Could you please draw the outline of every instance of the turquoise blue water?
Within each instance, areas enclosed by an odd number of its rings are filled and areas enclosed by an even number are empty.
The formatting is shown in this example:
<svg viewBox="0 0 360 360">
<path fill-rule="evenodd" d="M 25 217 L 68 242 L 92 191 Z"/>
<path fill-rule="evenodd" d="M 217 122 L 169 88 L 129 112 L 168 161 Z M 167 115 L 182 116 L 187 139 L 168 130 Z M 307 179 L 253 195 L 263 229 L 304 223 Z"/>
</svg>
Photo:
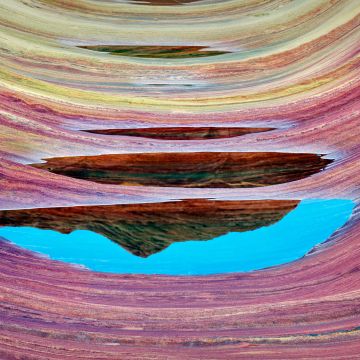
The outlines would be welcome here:
<svg viewBox="0 0 360 360">
<path fill-rule="evenodd" d="M 48 256 L 52 259 L 82 265 L 94 271 L 118 273 L 188 275 L 198 275 L 234 272 L 247 272 L 293 261 L 302 257 L 316 245 L 321 243 L 328 239 L 331 234 L 345 223 L 351 215 L 354 205 L 353 201 L 336 199 L 334 200 L 306 200 L 301 202 L 298 207 L 288 214 L 280 221 L 270 226 L 251 231 L 239 233 L 234 232 L 206 241 L 191 241 L 175 243 L 161 252 L 144 259 L 131 254 L 119 246 L 102 236 L 90 231 L 79 230 L 67 235 L 50 230 L 44 230 L 28 227 L 0 227 L 0 236 L 5 238 L 22 247 Z"/>
</svg>

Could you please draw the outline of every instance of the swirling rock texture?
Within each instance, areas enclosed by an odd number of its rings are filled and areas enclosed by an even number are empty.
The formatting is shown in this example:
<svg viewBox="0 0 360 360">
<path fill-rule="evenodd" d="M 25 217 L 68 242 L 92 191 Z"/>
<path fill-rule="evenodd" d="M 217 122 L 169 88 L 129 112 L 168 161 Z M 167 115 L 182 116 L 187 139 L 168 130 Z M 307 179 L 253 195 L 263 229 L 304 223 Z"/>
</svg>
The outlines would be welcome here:
<svg viewBox="0 0 360 360">
<path fill-rule="evenodd" d="M 197 201 L 287 201 L 289 206 L 307 198 L 344 198 L 359 202 L 360 70 L 360 2 L 356 0 L 216 0 L 182 1 L 7 0 L 0 3 L 0 206 L 2 211 L 52 208 L 172 203 L 176 200 Z M 97 273 L 37 256 L 2 239 L 0 251 L 0 359 L 360 359 L 360 247 L 359 240 L 360 222 L 358 205 L 347 224 L 309 254 L 295 262 L 255 272 L 191 277 L 126 275 Z M 233 163 L 230 153 L 283 154 L 298 159 L 305 154 L 318 162 L 314 170 L 313 161 L 299 162 L 296 168 L 299 172 L 306 165 L 306 176 L 243 187 L 191 187 L 154 183 L 109 183 L 46 169 L 46 161 L 53 159 L 137 157 L 142 161 L 159 154 L 167 154 L 160 164 L 165 170 L 172 152 L 176 158 L 206 161 L 217 156 L 223 166 Z M 265 157 L 271 179 L 275 169 Z M 248 132 L 233 133 L 232 128 L 249 128 Z M 203 129 L 227 129 L 212 132 Z M 142 166 L 137 172 L 144 178 Z M 190 164 L 192 174 L 197 166 Z M 210 152 L 218 155 L 199 156 Z M 176 176 L 177 168 L 170 170 Z"/>
</svg>

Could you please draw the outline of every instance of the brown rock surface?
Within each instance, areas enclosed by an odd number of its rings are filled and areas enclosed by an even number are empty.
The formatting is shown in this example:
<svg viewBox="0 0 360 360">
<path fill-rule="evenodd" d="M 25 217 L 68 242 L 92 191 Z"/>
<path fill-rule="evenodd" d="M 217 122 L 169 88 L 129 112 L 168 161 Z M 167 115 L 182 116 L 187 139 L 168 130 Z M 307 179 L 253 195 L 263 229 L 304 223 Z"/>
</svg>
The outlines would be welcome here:
<svg viewBox="0 0 360 360">
<path fill-rule="evenodd" d="M 32 164 L 32 166 L 55 173 L 81 179 L 110 184 L 164 186 L 201 187 L 219 188 L 236 187 L 257 187 L 278 184 L 302 179 L 318 172 L 325 168 L 332 161 L 315 154 L 299 153 L 253 152 L 199 152 L 197 153 L 152 153 L 62 157 L 46 159 L 46 163 Z"/>
</svg>

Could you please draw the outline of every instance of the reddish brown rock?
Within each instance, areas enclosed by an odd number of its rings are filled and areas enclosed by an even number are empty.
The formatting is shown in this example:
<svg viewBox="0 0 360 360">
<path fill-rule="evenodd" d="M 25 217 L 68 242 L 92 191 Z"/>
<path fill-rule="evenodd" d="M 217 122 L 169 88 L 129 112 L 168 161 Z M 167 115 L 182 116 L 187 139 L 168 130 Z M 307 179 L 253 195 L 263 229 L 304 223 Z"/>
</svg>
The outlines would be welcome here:
<svg viewBox="0 0 360 360">
<path fill-rule="evenodd" d="M 151 153 L 66 157 L 52 158 L 46 159 L 46 163 L 32 164 L 32 166 L 55 173 L 81 179 L 110 184 L 163 186 L 200 187 L 226 188 L 231 187 L 257 187 L 278 184 L 302 179 L 318 172 L 325 168 L 332 161 L 315 154 L 299 153 L 251 152 L 201 152 L 197 153 Z"/>
</svg>

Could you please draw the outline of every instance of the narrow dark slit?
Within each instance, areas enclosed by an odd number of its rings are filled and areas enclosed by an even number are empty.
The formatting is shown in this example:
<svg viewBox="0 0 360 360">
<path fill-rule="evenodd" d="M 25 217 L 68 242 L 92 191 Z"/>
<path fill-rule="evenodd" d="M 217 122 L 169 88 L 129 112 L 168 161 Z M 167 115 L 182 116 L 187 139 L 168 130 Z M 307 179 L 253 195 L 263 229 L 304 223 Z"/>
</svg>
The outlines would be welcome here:
<svg viewBox="0 0 360 360">
<path fill-rule="evenodd" d="M 320 155 L 304 153 L 249 152 L 248 152 L 199 152 L 195 153 L 151 153 L 61 157 L 45 159 L 46 163 L 32 164 L 33 167 L 46 170 L 58 174 L 91 181 L 109 184 L 160 186 L 174 186 L 199 188 L 203 187 L 216 188 L 225 188 L 229 187 L 242 188 L 258 187 L 285 183 L 305 178 L 324 169 L 333 160 L 325 159 Z"/>
<path fill-rule="evenodd" d="M 131 3 L 143 5 L 170 6 L 181 5 L 189 3 L 193 3 L 198 1 L 200 0 L 132 0 Z"/>
<path fill-rule="evenodd" d="M 80 48 L 94 51 L 105 52 L 114 55 L 148 58 L 158 58 L 175 59 L 199 57 L 214 56 L 230 53 L 227 51 L 221 51 L 213 50 L 205 46 L 152 46 L 148 45 L 140 46 L 106 45 L 79 45 L 78 48 Z"/>
<path fill-rule="evenodd" d="M 82 130 L 86 132 L 104 135 L 114 135 L 133 136 L 157 139 L 166 140 L 194 140 L 213 139 L 228 138 L 269 131 L 274 130 L 274 128 L 257 128 L 235 127 L 181 127 L 157 127 L 153 128 L 122 129 Z"/>
</svg>

